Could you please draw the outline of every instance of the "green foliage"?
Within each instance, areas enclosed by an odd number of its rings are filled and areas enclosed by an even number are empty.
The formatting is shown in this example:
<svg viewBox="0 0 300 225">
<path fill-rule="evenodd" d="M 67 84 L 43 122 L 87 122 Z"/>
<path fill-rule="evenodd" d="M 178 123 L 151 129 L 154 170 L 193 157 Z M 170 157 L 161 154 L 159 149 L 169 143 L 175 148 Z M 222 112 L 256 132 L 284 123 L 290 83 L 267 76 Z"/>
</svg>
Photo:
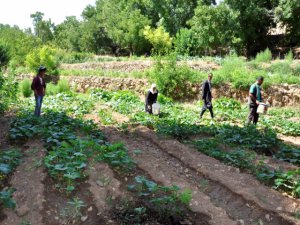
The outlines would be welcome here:
<svg viewBox="0 0 300 225">
<path fill-rule="evenodd" d="M 153 204 L 152 210 L 158 213 L 161 218 L 167 218 L 171 216 L 182 216 L 182 208 L 180 204 L 188 205 L 192 197 L 192 194 L 190 190 L 186 190 L 180 193 L 180 188 L 174 185 L 169 187 L 167 186 L 161 186 L 150 180 L 142 176 L 136 176 L 134 184 L 128 186 L 128 189 L 137 193 L 141 197 L 149 202 Z"/>
<path fill-rule="evenodd" d="M 293 51 L 292 50 L 288 50 L 290 51 L 285 55 L 285 60 L 289 62 L 292 62 L 293 58 L 294 59 L 293 55 Z"/>
<path fill-rule="evenodd" d="M 11 75 L 4 76 L 0 69 L 0 115 L 4 113 L 9 107 L 11 103 L 16 101 L 16 97 L 18 88 L 18 85 L 13 76 Z"/>
<path fill-rule="evenodd" d="M 94 58 L 94 55 L 90 53 L 76 52 L 68 52 L 60 49 L 56 52 L 56 56 L 57 60 L 61 63 L 70 63 L 68 64 L 77 63 L 81 63 L 85 62 L 90 61 Z"/>
<path fill-rule="evenodd" d="M 193 41 L 192 31 L 186 28 L 183 28 L 179 30 L 174 41 L 175 51 L 178 55 L 188 56 L 190 55 L 193 48 L 195 47 Z"/>
<path fill-rule="evenodd" d="M 177 65 L 175 58 L 171 58 L 163 61 L 161 60 L 156 61 L 154 67 L 150 72 L 151 79 L 157 84 L 159 91 L 168 97 L 175 99 L 188 98 L 190 91 L 188 84 L 190 80 L 191 82 L 198 74 L 190 69 L 187 65 Z"/>
<path fill-rule="evenodd" d="M 26 65 L 30 68 L 32 72 L 36 72 L 39 67 L 39 66 L 44 65 L 47 69 L 47 73 L 56 75 L 57 73 L 58 63 L 55 57 L 56 51 L 56 49 L 50 46 L 46 46 L 46 45 L 42 47 L 34 50 L 29 53 L 26 57 Z"/>
<path fill-rule="evenodd" d="M 272 54 L 271 52 L 268 48 L 263 51 L 258 53 L 255 58 L 255 61 L 260 63 L 263 62 L 267 63 L 271 61 L 272 59 Z"/>
<path fill-rule="evenodd" d="M 31 85 L 31 81 L 28 79 L 24 79 L 20 84 L 21 91 L 24 97 L 26 97 L 26 98 L 31 96 L 32 94 Z"/>
<path fill-rule="evenodd" d="M 7 189 L 0 192 L 0 205 L 1 205 L 5 208 L 9 208 L 14 209 L 16 206 L 16 202 L 12 199 L 12 195 L 15 190 L 13 189 Z"/>
<path fill-rule="evenodd" d="M 68 81 L 69 80 L 64 79 L 60 79 L 62 80 L 59 80 L 57 85 L 58 93 L 63 93 L 68 92 L 70 91 L 70 87 Z"/>
<path fill-rule="evenodd" d="M 48 95 L 55 95 L 59 93 L 58 88 L 58 86 L 52 83 L 48 83 L 50 84 L 47 84 L 46 93 Z"/>
<path fill-rule="evenodd" d="M 1 68 L 7 65 L 8 65 L 10 59 L 10 55 L 8 47 L 0 42 L 0 71 L 1 69 Z"/>
<path fill-rule="evenodd" d="M 160 55 L 164 55 L 169 53 L 172 47 L 172 44 L 173 40 L 170 36 L 170 34 L 165 31 L 163 27 L 161 27 L 161 26 L 156 29 L 151 28 L 150 26 L 146 26 L 144 29 L 143 33 L 146 39 L 151 43 L 153 47 L 152 52 L 155 54 Z"/>
<path fill-rule="evenodd" d="M 127 171 L 133 169 L 135 165 L 135 163 L 132 158 L 128 155 L 128 151 L 122 143 L 116 143 L 111 145 L 103 146 L 98 150 L 96 158 L 97 160 L 106 162 L 112 166 L 113 167 L 120 171 Z"/>
<path fill-rule="evenodd" d="M 220 47 L 233 47 L 239 44 L 240 40 L 237 35 L 235 31 L 239 30 L 239 24 L 235 22 L 237 18 L 237 13 L 230 9 L 227 5 L 222 3 L 216 6 L 205 5 L 200 3 L 195 10 L 195 16 L 187 23 L 191 26 L 191 30 L 195 39 L 196 43 L 197 52 L 202 53 L 202 54 L 207 50 L 212 49 L 216 50 Z"/>
</svg>

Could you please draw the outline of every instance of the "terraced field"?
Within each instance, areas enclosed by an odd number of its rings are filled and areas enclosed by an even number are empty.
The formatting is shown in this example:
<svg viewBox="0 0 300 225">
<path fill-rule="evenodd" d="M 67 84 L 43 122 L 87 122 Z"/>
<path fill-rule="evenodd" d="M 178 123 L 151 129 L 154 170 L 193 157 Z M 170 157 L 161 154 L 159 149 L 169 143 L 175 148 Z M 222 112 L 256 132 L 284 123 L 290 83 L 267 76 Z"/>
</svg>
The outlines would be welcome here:
<svg viewBox="0 0 300 225">
<path fill-rule="evenodd" d="M 300 152 L 299 145 L 300 123 L 294 119 L 300 117 L 300 111 L 296 109 L 272 109 L 269 115 L 262 117 L 258 127 L 246 126 L 244 122 L 247 114 L 247 107 L 232 99 L 219 99 L 214 102 L 216 117 L 213 121 L 205 117 L 201 122 L 198 118 L 199 103 L 191 104 L 176 103 L 160 94 L 159 101 L 162 106 L 161 116 L 154 116 L 143 113 L 143 101 L 133 93 L 125 91 L 113 92 L 101 90 L 93 90 L 85 94 L 69 93 L 45 97 L 43 108 L 44 112 L 41 118 L 32 117 L 34 100 L 30 98 L 20 100 L 14 112 L 1 119 L 0 147 L 6 155 L 1 156 L 1 194 L 2 207 L 1 214 L 1 224 L 43 224 L 47 225 L 68 224 L 200 224 L 279 225 L 300 224 Z"/>
</svg>

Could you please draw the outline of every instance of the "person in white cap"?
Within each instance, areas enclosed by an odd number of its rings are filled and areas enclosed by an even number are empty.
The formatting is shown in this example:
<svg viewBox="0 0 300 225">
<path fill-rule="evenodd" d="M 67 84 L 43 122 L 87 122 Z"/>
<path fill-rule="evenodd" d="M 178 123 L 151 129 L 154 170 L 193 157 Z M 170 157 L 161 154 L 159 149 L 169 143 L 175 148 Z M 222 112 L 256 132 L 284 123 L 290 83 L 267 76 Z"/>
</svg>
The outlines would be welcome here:
<svg viewBox="0 0 300 225">
<path fill-rule="evenodd" d="M 155 102 L 156 103 L 158 95 L 158 91 L 156 85 L 157 84 L 152 84 L 150 89 L 148 90 L 145 101 L 145 111 L 151 114 L 152 114 L 152 106 Z"/>
</svg>

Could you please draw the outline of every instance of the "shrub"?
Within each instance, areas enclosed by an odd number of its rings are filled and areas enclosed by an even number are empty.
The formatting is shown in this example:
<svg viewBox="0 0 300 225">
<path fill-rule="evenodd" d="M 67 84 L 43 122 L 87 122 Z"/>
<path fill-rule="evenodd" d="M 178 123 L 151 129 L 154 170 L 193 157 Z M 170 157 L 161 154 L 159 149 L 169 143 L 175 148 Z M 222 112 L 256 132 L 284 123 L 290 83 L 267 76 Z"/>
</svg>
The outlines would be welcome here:
<svg viewBox="0 0 300 225">
<path fill-rule="evenodd" d="M 285 56 L 285 60 L 289 62 L 292 62 L 293 58 L 293 53 L 291 49 Z"/>
<path fill-rule="evenodd" d="M 293 72 L 295 76 L 299 76 L 300 78 L 300 63 L 298 63 L 294 66 L 293 71 Z"/>
<path fill-rule="evenodd" d="M 268 70 L 272 73 L 286 76 L 288 75 L 292 75 L 293 74 L 293 70 L 289 63 L 285 61 L 278 61 L 280 62 L 276 62 L 272 64 Z"/>
<path fill-rule="evenodd" d="M 143 32 L 145 37 L 153 46 L 153 50 L 152 50 L 155 54 L 162 55 L 169 53 L 172 47 L 172 43 L 173 41 L 169 33 L 165 31 L 163 27 L 161 27 L 161 26 L 156 29 L 152 29 L 150 26 L 146 26 Z"/>
<path fill-rule="evenodd" d="M 47 95 L 55 95 L 59 93 L 58 88 L 58 86 L 52 83 L 51 83 L 47 84 L 47 86 L 46 91 Z"/>
<path fill-rule="evenodd" d="M 176 38 L 174 41 L 175 49 L 176 53 L 180 55 L 184 55 L 186 56 L 190 55 L 191 48 L 193 47 L 193 43 L 192 34 L 191 30 L 184 28 L 182 30 L 181 28 L 177 34 L 176 33 Z"/>
<path fill-rule="evenodd" d="M 61 79 L 63 80 L 59 80 L 57 87 L 58 85 L 58 93 L 68 92 L 70 91 L 70 87 L 67 80 L 65 79 Z"/>
<path fill-rule="evenodd" d="M 0 43 L 0 70 L 1 68 L 1 67 L 6 66 L 9 62 L 10 58 L 9 51 L 8 47 L 5 45 Z"/>
<path fill-rule="evenodd" d="M 56 60 L 62 63 L 71 63 L 69 64 L 76 63 L 80 63 L 84 62 L 91 61 L 94 57 L 92 53 L 87 53 L 73 52 L 69 52 L 62 50 L 58 50 L 56 54 Z"/>
<path fill-rule="evenodd" d="M 49 46 L 44 46 L 40 48 L 34 50 L 26 56 L 26 58 L 25 62 L 32 72 L 36 72 L 38 68 L 40 65 L 44 65 L 47 69 L 47 73 L 55 75 L 59 74 L 58 73 L 57 69 L 58 67 L 58 62 L 55 57 L 56 51 L 57 50 Z"/>
<path fill-rule="evenodd" d="M 16 95 L 18 87 L 18 85 L 16 81 L 14 80 L 14 76 L 9 75 L 9 76 L 4 77 L 0 69 L 0 114 L 2 114 L 9 108 L 9 104 L 14 101 L 16 101 Z"/>
<path fill-rule="evenodd" d="M 266 62 L 266 63 L 271 61 L 272 59 L 272 54 L 271 52 L 268 48 L 262 52 L 259 52 L 256 56 L 255 61 L 258 62 Z"/>
<path fill-rule="evenodd" d="M 32 94 L 31 85 L 31 81 L 29 79 L 25 79 L 20 83 L 21 91 L 22 93 L 25 98 L 30 97 Z"/>
<path fill-rule="evenodd" d="M 176 65 L 176 59 L 171 58 L 164 61 L 158 60 L 155 64 L 154 68 L 150 72 L 150 79 L 157 84 L 159 91 L 168 97 L 175 99 L 180 99 L 184 97 L 188 97 L 190 89 L 188 83 L 200 78 L 196 76 L 199 75 L 196 71 L 191 70 L 188 66 L 180 66 Z"/>
</svg>

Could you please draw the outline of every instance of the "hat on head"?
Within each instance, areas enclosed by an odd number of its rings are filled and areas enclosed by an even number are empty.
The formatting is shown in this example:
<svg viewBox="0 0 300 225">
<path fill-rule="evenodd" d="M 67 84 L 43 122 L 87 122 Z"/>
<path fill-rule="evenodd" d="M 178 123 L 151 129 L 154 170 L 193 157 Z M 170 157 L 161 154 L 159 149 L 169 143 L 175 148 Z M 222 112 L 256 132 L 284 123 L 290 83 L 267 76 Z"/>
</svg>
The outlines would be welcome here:
<svg viewBox="0 0 300 225">
<path fill-rule="evenodd" d="M 38 69 L 38 73 L 40 73 L 42 71 L 46 71 L 48 69 L 44 66 L 40 66 Z"/>
</svg>

